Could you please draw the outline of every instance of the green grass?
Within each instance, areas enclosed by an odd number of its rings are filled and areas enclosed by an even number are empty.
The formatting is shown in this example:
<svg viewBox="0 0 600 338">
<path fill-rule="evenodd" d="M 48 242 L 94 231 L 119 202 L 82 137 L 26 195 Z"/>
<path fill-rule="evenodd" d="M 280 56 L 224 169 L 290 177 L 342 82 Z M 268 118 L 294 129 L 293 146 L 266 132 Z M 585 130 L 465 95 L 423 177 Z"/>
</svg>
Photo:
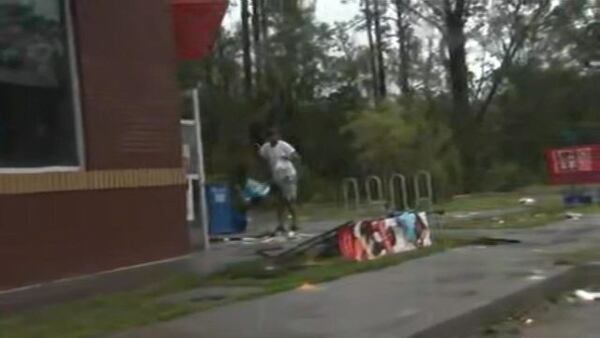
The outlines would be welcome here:
<svg viewBox="0 0 600 338">
<path fill-rule="evenodd" d="M 505 193 L 485 193 L 468 195 L 456 196 L 450 200 L 437 206 L 437 208 L 445 210 L 446 212 L 471 211 L 480 211 L 500 209 L 504 209 L 520 207 L 519 200 L 524 197 L 531 197 L 536 199 L 536 205 L 545 207 L 554 206 L 560 206 L 562 203 L 559 191 L 551 187 L 531 187 L 531 188 Z"/>
<path fill-rule="evenodd" d="M 470 211 L 477 211 L 510 208 L 519 207 L 518 199 L 524 196 L 517 193 L 491 193 L 489 194 L 480 194 L 457 196 L 448 201 L 437 206 L 437 207 L 446 211 L 447 212 Z"/>
<path fill-rule="evenodd" d="M 567 252 L 556 255 L 555 259 L 555 263 L 559 265 L 579 265 L 591 262 L 600 262 L 600 246 L 593 246 L 588 248 Z"/>
<path fill-rule="evenodd" d="M 199 280 L 193 276 L 183 275 L 170 277 L 138 290 L 103 296 L 51 306 L 14 315 L 3 315 L 0 319 L 0 338 L 72 338 L 95 337 L 132 327 L 141 326 L 178 317 L 197 310 L 206 304 L 199 305 L 159 304 L 155 302 L 158 297 L 194 287 L 199 284 Z"/>
<path fill-rule="evenodd" d="M 446 223 L 444 228 L 451 229 L 521 229 L 532 228 L 546 225 L 553 222 L 559 221 L 565 218 L 566 209 L 560 208 L 529 207 L 526 210 L 497 217 L 491 217 L 468 220 L 457 220 Z"/>
<path fill-rule="evenodd" d="M 317 284 L 330 281 L 354 274 L 376 270 L 400 264 L 406 261 L 427 256 L 453 248 L 470 244 L 468 240 L 460 239 L 439 238 L 431 247 L 395 255 L 387 256 L 376 260 L 361 262 L 353 262 L 338 258 L 326 259 L 313 262 L 299 261 L 269 269 L 269 264 L 265 262 L 254 262 L 235 265 L 223 272 L 212 276 L 208 281 L 208 285 L 245 286 L 262 287 L 267 294 L 285 291 L 297 288 L 305 284 Z"/>
<path fill-rule="evenodd" d="M 193 276 L 183 275 L 169 277 L 141 289 L 61 304 L 13 315 L 0 317 L 0 338 L 79 338 L 98 337 L 136 327 L 144 326 L 230 303 L 294 289 L 306 283 L 317 284 L 341 278 L 348 275 L 380 269 L 402 263 L 406 261 L 434 254 L 452 248 L 468 244 L 467 240 L 453 239 L 440 239 L 432 247 L 382 258 L 377 260 L 359 263 L 346 261 L 339 258 L 328 259 L 310 263 L 304 260 L 298 260 L 272 271 L 265 271 L 265 263 L 260 261 L 236 264 L 223 272 L 202 281 Z M 216 301 L 205 301 L 197 303 L 165 304 L 158 303 L 157 299 L 163 296 L 196 288 L 201 286 L 246 286 L 261 287 L 263 291 Z"/>
</svg>

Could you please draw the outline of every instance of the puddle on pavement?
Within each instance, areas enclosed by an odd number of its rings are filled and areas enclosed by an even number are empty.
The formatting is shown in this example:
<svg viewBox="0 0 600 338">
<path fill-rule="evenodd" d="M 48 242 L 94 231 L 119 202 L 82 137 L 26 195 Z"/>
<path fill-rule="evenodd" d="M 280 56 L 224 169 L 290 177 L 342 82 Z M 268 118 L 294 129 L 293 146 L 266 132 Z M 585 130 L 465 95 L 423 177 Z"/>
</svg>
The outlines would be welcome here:
<svg viewBox="0 0 600 338">
<path fill-rule="evenodd" d="M 257 293 L 261 291 L 261 288 L 251 287 L 203 287 L 176 294 L 171 295 L 158 299 L 156 303 L 169 304 L 189 304 L 214 303 Z"/>
<path fill-rule="evenodd" d="M 225 295 L 208 295 L 210 296 L 194 297 L 189 299 L 190 302 L 194 303 L 211 302 L 215 302 L 224 300 L 228 297 Z"/>
<path fill-rule="evenodd" d="M 482 237 L 477 239 L 470 243 L 470 245 L 477 246 L 490 246 L 509 245 L 520 244 L 521 242 L 520 240 L 505 238 Z"/>
</svg>

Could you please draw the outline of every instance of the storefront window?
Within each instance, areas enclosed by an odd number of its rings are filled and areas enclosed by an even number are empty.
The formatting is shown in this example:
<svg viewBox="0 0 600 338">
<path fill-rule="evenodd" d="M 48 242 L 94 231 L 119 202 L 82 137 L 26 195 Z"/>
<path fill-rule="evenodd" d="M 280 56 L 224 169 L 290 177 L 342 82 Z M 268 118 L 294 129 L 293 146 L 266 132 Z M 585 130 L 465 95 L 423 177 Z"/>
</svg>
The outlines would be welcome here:
<svg viewBox="0 0 600 338">
<path fill-rule="evenodd" d="M 72 90 L 66 20 L 65 19 L 65 0 L 0 0 L 0 168 L 23 168 L 57 166 L 78 166 L 77 146 L 74 109 L 72 98 Z"/>
</svg>

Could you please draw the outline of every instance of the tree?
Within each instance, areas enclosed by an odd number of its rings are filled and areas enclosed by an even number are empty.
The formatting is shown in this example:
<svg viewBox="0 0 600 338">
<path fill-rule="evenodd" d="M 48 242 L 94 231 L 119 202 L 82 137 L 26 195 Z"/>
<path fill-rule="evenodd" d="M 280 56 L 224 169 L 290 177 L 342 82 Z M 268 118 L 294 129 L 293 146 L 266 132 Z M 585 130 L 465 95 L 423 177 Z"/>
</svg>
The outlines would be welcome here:
<svg viewBox="0 0 600 338">
<path fill-rule="evenodd" d="M 248 0 L 241 0 L 241 16 L 242 28 L 241 35 L 242 33 L 243 55 L 244 85 L 245 93 L 247 97 L 250 97 L 252 90 L 252 84 L 253 80 L 252 71 L 251 43 L 250 33 L 249 16 L 249 7 Z"/>
<path fill-rule="evenodd" d="M 373 96 L 376 101 L 380 98 L 381 88 L 379 83 L 380 77 L 378 74 L 378 67 L 376 61 L 377 46 L 375 45 L 373 31 L 373 13 L 371 9 L 371 0 L 363 0 L 363 12 L 365 20 L 365 28 L 367 35 L 369 50 L 369 64 L 371 72 L 372 80 L 372 86 Z"/>
<path fill-rule="evenodd" d="M 393 170 L 409 175 L 419 168 L 432 171 L 435 181 L 446 188 L 443 193 L 511 188 L 540 180 L 543 164 L 542 152 L 544 148 L 599 140 L 600 118 L 597 90 L 598 74 L 585 65 L 598 50 L 594 28 L 598 20 L 597 0 L 578 0 L 559 2 L 548 0 L 393 0 L 352 0 L 362 10 L 354 20 L 330 25 L 315 19 L 314 1 L 289 0 L 279 1 L 252 0 L 247 32 L 242 24 L 233 29 L 223 29 L 211 57 L 201 62 L 186 62 L 181 66 L 180 79 L 184 89 L 201 82 L 208 173 L 213 174 L 227 173 L 253 151 L 252 143 L 263 141 L 262 134 L 267 125 L 278 125 L 286 137 L 297 146 L 305 161 L 303 190 L 309 194 L 302 198 L 332 197 L 338 189 L 336 182 L 343 177 L 370 174 L 386 175 Z M 354 29 L 366 33 L 364 46 L 349 34 Z M 389 84 L 397 78 L 399 93 Z M 253 95 L 248 95 L 248 77 Z M 390 7 L 396 12 L 389 17 Z"/>
<path fill-rule="evenodd" d="M 412 38 L 412 31 L 409 19 L 409 11 L 405 8 L 412 5 L 410 0 L 395 0 L 396 12 L 396 24 L 400 64 L 399 77 L 399 84 L 401 91 L 405 96 L 411 93 L 410 80 L 411 75 L 410 72 L 411 65 L 410 54 L 410 46 Z"/>
<path fill-rule="evenodd" d="M 252 28 L 254 49 L 255 63 L 255 82 L 256 88 L 259 88 L 262 82 L 263 60 L 262 56 L 263 50 L 261 39 L 263 35 L 262 30 L 261 20 L 263 15 L 267 14 L 260 11 L 263 7 L 262 0 L 252 0 Z"/>
<path fill-rule="evenodd" d="M 372 15 L 374 20 L 374 32 L 375 34 L 377 62 L 378 92 L 380 98 L 383 99 L 387 96 L 386 69 L 384 58 L 384 50 L 385 48 L 383 38 L 382 16 L 383 16 L 385 12 L 384 8 L 382 8 L 385 4 L 385 0 L 374 0 L 373 7 L 373 11 Z"/>
<path fill-rule="evenodd" d="M 500 51 L 499 56 L 500 64 L 498 68 L 494 70 L 492 74 L 488 92 L 484 97 L 475 117 L 475 121 L 480 124 L 483 120 L 506 75 L 513 63 L 519 52 L 523 50 L 528 39 L 534 36 L 539 28 L 543 25 L 551 11 L 551 0 L 540 0 L 533 3 L 527 0 L 505 0 L 497 3 L 492 9 L 496 14 L 496 17 L 492 19 L 490 30 L 492 37 L 495 41 L 500 41 Z M 531 13 L 527 15 L 524 13 Z"/>
<path fill-rule="evenodd" d="M 400 172 L 406 175 L 411 175 L 422 169 L 430 170 L 439 182 L 446 186 L 445 193 L 451 193 L 460 179 L 460 165 L 458 153 L 454 148 L 442 152 L 441 149 L 448 138 L 452 138 L 450 130 L 435 117 L 436 112 L 431 110 L 425 102 L 414 102 L 409 111 L 405 106 L 385 101 L 376 107 L 363 110 L 356 114 L 341 130 L 342 134 L 350 134 L 352 138 L 351 145 L 357 153 L 357 158 L 367 172 L 374 173 L 388 178 L 392 173 Z"/>
</svg>

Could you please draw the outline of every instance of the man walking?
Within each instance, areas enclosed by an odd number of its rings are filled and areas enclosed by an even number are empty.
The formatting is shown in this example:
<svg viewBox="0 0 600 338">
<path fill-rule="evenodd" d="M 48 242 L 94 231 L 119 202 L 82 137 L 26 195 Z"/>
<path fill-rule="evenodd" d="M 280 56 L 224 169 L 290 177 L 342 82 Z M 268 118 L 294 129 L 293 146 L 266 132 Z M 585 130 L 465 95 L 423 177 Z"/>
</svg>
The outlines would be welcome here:
<svg viewBox="0 0 600 338">
<path fill-rule="evenodd" d="M 267 142 L 260 147 L 259 154 L 268 163 L 271 173 L 272 185 L 272 189 L 277 198 L 277 211 L 278 225 L 275 234 L 285 232 L 285 211 L 289 212 L 292 222 L 288 236 L 293 237 L 298 229 L 295 205 L 297 197 L 297 171 L 292 161 L 299 160 L 299 156 L 293 146 L 282 140 L 277 129 L 273 128 L 269 130 Z"/>
</svg>

